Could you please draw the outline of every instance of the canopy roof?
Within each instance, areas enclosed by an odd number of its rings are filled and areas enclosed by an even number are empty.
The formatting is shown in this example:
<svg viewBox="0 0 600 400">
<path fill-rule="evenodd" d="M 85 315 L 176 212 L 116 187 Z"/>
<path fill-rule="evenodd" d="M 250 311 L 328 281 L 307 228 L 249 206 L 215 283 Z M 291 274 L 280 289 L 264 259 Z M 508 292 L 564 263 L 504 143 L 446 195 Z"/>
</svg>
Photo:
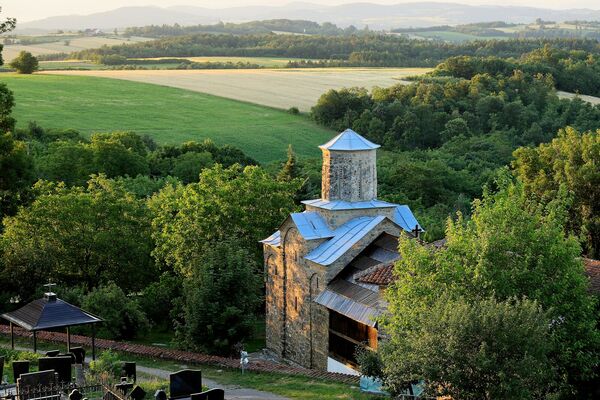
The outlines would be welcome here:
<svg viewBox="0 0 600 400">
<path fill-rule="evenodd" d="M 1 317 L 29 331 L 33 331 L 79 325 L 99 323 L 103 321 L 102 319 L 77 307 L 57 298 L 54 293 L 46 293 L 45 297 L 31 302 L 19 309 L 8 313 L 2 314 Z"/>
<path fill-rule="evenodd" d="M 379 148 L 380 146 L 371 142 L 354 131 L 350 129 L 347 129 L 323 145 L 319 146 L 322 149 L 334 151 L 350 151 L 373 150 Z"/>
</svg>

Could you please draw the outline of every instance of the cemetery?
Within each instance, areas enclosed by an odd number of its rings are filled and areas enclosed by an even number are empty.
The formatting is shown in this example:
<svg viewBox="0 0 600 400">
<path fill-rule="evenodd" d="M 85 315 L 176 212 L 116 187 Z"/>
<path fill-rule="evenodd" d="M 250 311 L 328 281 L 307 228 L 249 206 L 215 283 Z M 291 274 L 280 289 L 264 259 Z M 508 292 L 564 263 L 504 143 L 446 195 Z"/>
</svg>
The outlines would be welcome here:
<svg viewBox="0 0 600 400">
<path fill-rule="evenodd" d="M 138 384 L 136 363 L 131 361 L 120 361 L 116 367 L 112 364 L 96 367 L 95 329 L 92 327 L 91 346 L 91 364 L 86 363 L 86 349 L 82 346 L 72 346 L 70 327 L 102 323 L 102 319 L 60 299 L 51 290 L 53 284 L 47 284 L 48 289 L 43 298 L 34 301 L 12 312 L 0 316 L 9 323 L 11 349 L 0 355 L 0 399 L 13 400 L 84 400 L 100 398 L 106 400 L 140 400 L 153 397 L 157 400 L 224 400 L 224 391 L 218 388 L 203 390 L 201 370 L 187 369 L 170 374 L 168 386 L 153 393 L 149 393 Z M 64 352 L 58 349 L 47 350 L 42 354 L 38 353 L 37 332 L 43 330 L 54 330 L 66 327 L 66 348 Z M 25 332 L 31 333 L 33 353 L 15 351 L 15 325 Z"/>
</svg>

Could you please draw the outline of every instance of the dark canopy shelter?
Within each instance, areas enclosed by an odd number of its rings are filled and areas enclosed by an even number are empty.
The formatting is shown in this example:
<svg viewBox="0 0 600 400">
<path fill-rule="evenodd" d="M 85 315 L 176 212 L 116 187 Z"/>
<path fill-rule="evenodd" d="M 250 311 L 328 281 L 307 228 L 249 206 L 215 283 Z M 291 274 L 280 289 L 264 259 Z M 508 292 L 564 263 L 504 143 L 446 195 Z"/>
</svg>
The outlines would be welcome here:
<svg viewBox="0 0 600 400">
<path fill-rule="evenodd" d="M 14 325 L 19 326 L 33 333 L 33 342 L 34 352 L 37 351 L 37 342 L 36 331 L 60 328 L 66 328 L 67 334 L 67 348 L 69 352 L 71 347 L 70 332 L 69 328 L 73 326 L 92 324 L 92 356 L 95 360 L 95 324 L 101 322 L 102 319 L 77 307 L 57 298 L 56 294 L 52 292 L 48 292 L 40 299 L 31 302 L 19 309 L 12 312 L 6 313 L 1 315 L 2 318 L 10 322 L 11 340 L 12 347 L 14 350 Z"/>
</svg>

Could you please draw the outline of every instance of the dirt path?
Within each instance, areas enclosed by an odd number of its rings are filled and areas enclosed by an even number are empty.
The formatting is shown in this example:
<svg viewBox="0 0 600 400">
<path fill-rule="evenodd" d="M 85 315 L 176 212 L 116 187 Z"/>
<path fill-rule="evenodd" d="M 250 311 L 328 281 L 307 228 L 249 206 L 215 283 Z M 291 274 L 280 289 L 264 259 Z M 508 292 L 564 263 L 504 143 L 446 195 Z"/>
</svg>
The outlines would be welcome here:
<svg viewBox="0 0 600 400">
<path fill-rule="evenodd" d="M 223 385 L 213 380 L 202 377 L 203 385 L 207 386 L 210 388 L 220 388 L 225 390 L 225 399 L 230 400 L 289 400 L 288 398 L 266 392 L 234 385 Z M 157 368 L 148 367 L 137 365 L 136 368 L 138 372 L 162 379 L 169 379 L 170 371 Z M 32 348 L 29 348 L 21 346 L 15 346 L 15 349 L 21 351 L 32 351 Z M 88 364 L 91 360 L 91 356 L 86 356 L 86 361 Z M 6 345 L 0 345 L 0 346 L 7 348 L 9 347 Z"/>
</svg>

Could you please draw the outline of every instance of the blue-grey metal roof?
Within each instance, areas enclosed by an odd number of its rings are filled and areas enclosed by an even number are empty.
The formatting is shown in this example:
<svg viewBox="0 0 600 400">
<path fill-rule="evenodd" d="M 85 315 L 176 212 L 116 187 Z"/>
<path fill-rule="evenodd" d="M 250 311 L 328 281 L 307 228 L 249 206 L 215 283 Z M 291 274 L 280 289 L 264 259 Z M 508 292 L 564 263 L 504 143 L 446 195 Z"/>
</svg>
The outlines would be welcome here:
<svg viewBox="0 0 600 400">
<path fill-rule="evenodd" d="M 304 212 L 300 213 L 292 213 L 291 217 L 299 232 L 305 240 L 309 240 L 326 238 L 330 238 L 334 236 L 334 234 L 320 214 L 316 212 Z"/>
<path fill-rule="evenodd" d="M 29 331 L 34 331 L 48 329 L 102 322 L 102 319 L 77 307 L 57 298 L 53 293 L 49 293 L 44 298 L 33 301 L 15 311 L 3 314 L 1 317 Z"/>
<path fill-rule="evenodd" d="M 393 219 L 399 225 L 405 230 L 412 233 L 417 225 L 422 232 L 423 230 L 410 209 L 407 205 L 400 205 L 396 207 Z"/>
<path fill-rule="evenodd" d="M 349 318 L 370 326 L 375 326 L 377 317 L 381 314 L 382 300 L 378 293 L 360 286 L 341 279 L 338 279 L 328 285 L 326 289 L 315 298 L 315 302 L 327 308 L 337 312 Z"/>
<path fill-rule="evenodd" d="M 259 242 L 261 243 L 277 247 L 278 246 L 280 246 L 281 240 L 281 233 L 279 230 L 277 231 L 267 238 Z"/>
<path fill-rule="evenodd" d="M 355 218 L 338 227 L 334 232 L 334 237 L 311 251 L 305 258 L 321 265 L 330 265 L 343 255 L 355 244 L 367 234 L 376 226 L 387 218 L 383 216 L 377 216 L 373 217 L 361 217 Z"/>
<path fill-rule="evenodd" d="M 380 146 L 366 139 L 351 129 L 347 129 L 323 145 L 319 146 L 321 149 L 325 149 L 333 151 L 350 151 L 373 150 L 379 148 Z"/>
<path fill-rule="evenodd" d="M 332 200 L 314 199 L 310 200 L 302 201 L 303 204 L 311 206 L 328 210 L 342 210 L 361 209 L 384 208 L 389 208 L 396 207 L 398 205 L 375 199 L 368 201 L 351 202 L 347 201 L 339 200 Z"/>
</svg>

